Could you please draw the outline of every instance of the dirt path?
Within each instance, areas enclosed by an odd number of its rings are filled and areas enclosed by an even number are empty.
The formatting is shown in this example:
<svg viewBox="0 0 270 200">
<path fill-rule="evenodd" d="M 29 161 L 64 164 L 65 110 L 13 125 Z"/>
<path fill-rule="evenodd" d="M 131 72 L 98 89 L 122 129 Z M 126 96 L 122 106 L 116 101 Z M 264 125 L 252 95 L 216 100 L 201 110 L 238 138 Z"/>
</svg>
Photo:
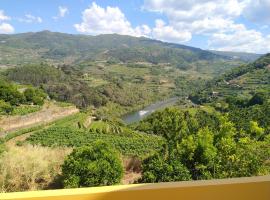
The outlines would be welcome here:
<svg viewBox="0 0 270 200">
<path fill-rule="evenodd" d="M 122 184 L 126 185 L 128 184 L 132 184 L 137 181 L 141 178 L 141 173 L 134 172 L 130 171 L 127 171 L 127 173 L 126 171 L 122 180 Z"/>
<path fill-rule="evenodd" d="M 0 127 L 1 133 L 0 131 L 0 136 L 5 136 L 7 133 L 21 129 L 39 125 L 51 122 L 62 118 L 79 112 L 79 111 L 75 106 L 63 107 L 58 106 L 53 104 L 51 105 L 47 105 L 42 108 L 42 110 L 37 112 L 22 116 L 16 116 L 4 117 L 6 118 L 0 120 Z"/>
</svg>

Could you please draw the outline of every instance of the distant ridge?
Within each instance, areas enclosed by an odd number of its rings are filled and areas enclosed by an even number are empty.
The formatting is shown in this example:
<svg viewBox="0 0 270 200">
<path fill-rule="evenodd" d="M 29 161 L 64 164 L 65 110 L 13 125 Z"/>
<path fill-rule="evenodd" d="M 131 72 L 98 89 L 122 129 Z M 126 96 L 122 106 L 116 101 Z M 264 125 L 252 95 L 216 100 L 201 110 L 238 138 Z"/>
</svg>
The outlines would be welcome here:
<svg viewBox="0 0 270 200">
<path fill-rule="evenodd" d="M 106 34 L 94 36 L 53 32 L 47 30 L 39 32 L 34 32 L 22 33 L 10 35 L 0 34 L 0 64 L 21 64 L 45 61 L 50 62 L 61 63 L 63 62 L 71 64 L 78 63 L 87 60 L 97 60 L 123 62 L 138 62 L 161 63 L 170 63 L 174 65 L 188 66 L 192 62 L 196 62 L 202 60 L 210 61 L 221 60 L 234 60 L 251 61 L 257 57 L 257 54 L 248 54 L 248 56 L 238 56 L 236 59 L 235 55 L 240 55 L 232 52 L 229 53 L 208 51 L 197 48 L 184 45 L 164 42 L 143 37 L 134 37 L 125 35 L 111 34 Z"/>
</svg>

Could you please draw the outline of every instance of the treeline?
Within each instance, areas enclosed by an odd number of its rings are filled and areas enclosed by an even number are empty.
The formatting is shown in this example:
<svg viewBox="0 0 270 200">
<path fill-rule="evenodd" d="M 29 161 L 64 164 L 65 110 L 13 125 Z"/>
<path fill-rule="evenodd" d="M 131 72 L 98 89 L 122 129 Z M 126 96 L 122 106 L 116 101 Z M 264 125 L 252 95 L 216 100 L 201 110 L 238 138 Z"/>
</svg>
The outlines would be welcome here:
<svg viewBox="0 0 270 200">
<path fill-rule="evenodd" d="M 90 105 L 99 106 L 105 104 L 105 99 L 94 89 L 89 87 L 85 82 L 81 81 L 75 76 L 76 74 L 73 75 L 71 71 L 67 69 L 67 66 L 60 66 L 57 68 L 53 66 L 47 64 L 41 63 L 42 64 L 28 65 L 11 69 L 6 72 L 6 76 L 11 80 L 24 84 L 31 84 L 38 87 L 42 88 L 49 95 L 51 99 L 57 99 L 55 100 L 70 102 L 81 108 L 85 108 Z"/>
<path fill-rule="evenodd" d="M 77 67 L 66 65 L 61 65 L 57 67 L 42 63 L 40 64 L 28 65 L 7 70 L 5 74 L 8 79 L 23 84 L 30 84 L 43 89 L 48 94 L 50 98 L 55 100 L 73 103 L 80 108 L 86 108 L 90 106 L 100 107 L 106 105 L 106 103 L 111 102 L 121 106 L 131 108 L 134 106 L 142 105 L 153 100 L 155 93 L 148 88 L 143 83 L 135 85 L 126 84 L 125 80 L 122 80 L 121 77 L 117 78 L 106 75 L 105 79 L 110 83 L 99 87 L 91 87 L 88 82 L 83 80 L 83 70 L 77 68 Z"/>
</svg>

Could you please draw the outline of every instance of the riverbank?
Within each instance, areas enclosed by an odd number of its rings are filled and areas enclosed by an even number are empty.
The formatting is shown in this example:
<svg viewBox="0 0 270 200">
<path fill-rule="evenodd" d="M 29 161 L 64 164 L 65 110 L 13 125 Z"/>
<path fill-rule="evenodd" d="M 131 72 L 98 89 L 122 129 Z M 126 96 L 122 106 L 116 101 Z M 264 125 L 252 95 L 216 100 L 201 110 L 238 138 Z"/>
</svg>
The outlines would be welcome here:
<svg viewBox="0 0 270 200">
<path fill-rule="evenodd" d="M 141 120 L 145 117 L 149 115 L 157 110 L 166 108 L 166 107 L 175 105 L 176 103 L 179 99 L 179 97 L 173 97 L 162 101 L 158 101 L 143 108 L 139 110 L 135 111 L 132 112 L 122 116 L 121 119 L 127 124 L 129 124 L 137 122 Z"/>
</svg>

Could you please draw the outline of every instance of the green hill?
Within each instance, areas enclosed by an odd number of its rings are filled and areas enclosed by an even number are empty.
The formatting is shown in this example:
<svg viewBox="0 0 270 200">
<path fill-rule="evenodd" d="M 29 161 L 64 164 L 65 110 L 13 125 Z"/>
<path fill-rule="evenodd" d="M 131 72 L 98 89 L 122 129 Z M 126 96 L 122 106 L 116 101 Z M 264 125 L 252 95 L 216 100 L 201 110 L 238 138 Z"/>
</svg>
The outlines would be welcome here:
<svg viewBox="0 0 270 200">
<path fill-rule="evenodd" d="M 93 104 L 95 107 L 106 106 L 106 113 L 115 113 L 116 109 L 118 115 L 140 108 L 153 102 L 173 96 L 186 96 L 205 82 L 225 72 L 246 62 L 239 59 L 233 59 L 227 55 L 220 55 L 197 48 L 177 44 L 167 43 L 142 37 L 135 37 L 112 34 L 93 36 L 68 34 L 46 31 L 31 33 L 25 33 L 10 35 L 0 35 L 0 66 L 5 66 L 9 69 L 4 74 L 9 80 L 17 82 L 21 84 L 28 84 L 43 88 L 50 97 L 59 101 L 65 101 L 73 103 L 83 109 Z"/>
<path fill-rule="evenodd" d="M 238 52 L 222 51 L 216 51 L 212 50 L 209 52 L 211 52 L 218 55 L 230 57 L 229 58 L 236 60 L 234 59 L 239 59 L 245 61 L 250 62 L 254 61 L 258 59 L 262 56 L 264 55 L 260 54 L 250 53 L 242 52 Z"/>
<path fill-rule="evenodd" d="M 113 34 L 100 35 L 96 36 L 76 35 L 46 31 L 31 33 L 25 33 L 10 35 L 0 35 L 0 51 L 1 55 L 0 64 L 20 64 L 34 62 L 45 61 L 59 63 L 77 63 L 86 60 L 108 60 L 120 62 L 139 62 L 162 63 L 168 63 L 182 67 L 191 66 L 191 63 L 202 61 L 230 60 L 230 57 L 225 55 L 218 55 L 214 53 L 197 48 L 177 44 L 167 43 L 142 37 L 135 37 Z"/>
<path fill-rule="evenodd" d="M 256 93 L 265 93 L 268 97 L 270 93 L 270 86 L 269 88 L 270 80 L 270 54 L 266 54 L 266 55 L 260 58 L 254 62 L 249 64 L 239 66 L 229 71 L 223 75 L 207 83 L 205 88 L 198 93 L 190 96 L 194 102 L 199 103 L 210 102 L 217 99 L 232 98 L 247 99 L 252 97 Z"/>
</svg>

